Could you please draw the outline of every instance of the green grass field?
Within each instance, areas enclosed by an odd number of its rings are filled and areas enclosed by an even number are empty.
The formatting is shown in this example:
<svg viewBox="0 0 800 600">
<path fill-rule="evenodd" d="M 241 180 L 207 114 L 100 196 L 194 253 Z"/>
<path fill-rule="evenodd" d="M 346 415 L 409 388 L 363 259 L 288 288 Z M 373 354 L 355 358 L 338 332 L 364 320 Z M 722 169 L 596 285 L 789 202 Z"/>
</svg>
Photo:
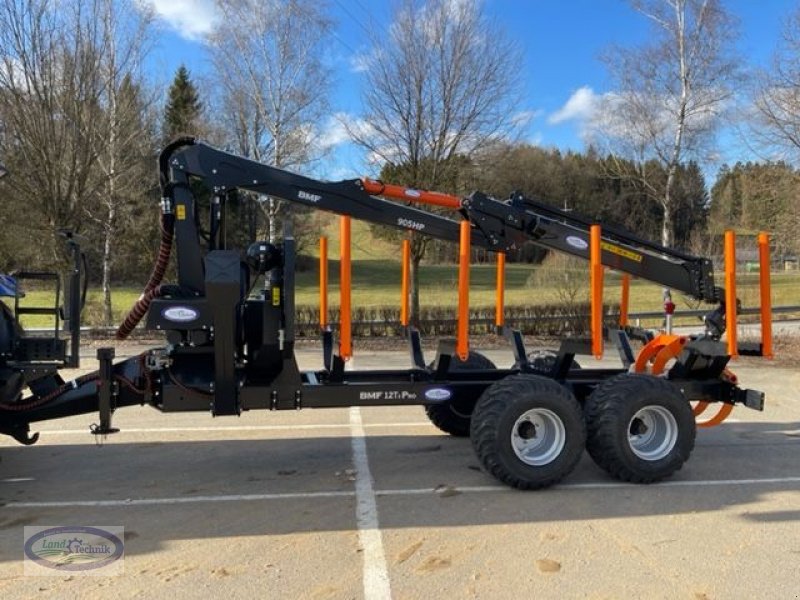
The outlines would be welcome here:
<svg viewBox="0 0 800 600">
<path fill-rule="evenodd" d="M 400 306 L 400 261 L 360 258 L 352 262 L 352 304 L 360 307 Z M 506 271 L 506 304 L 520 306 L 560 302 L 567 287 L 562 282 L 565 270 L 510 264 Z M 420 272 L 420 301 L 423 306 L 451 306 L 456 313 L 458 271 L 456 265 L 423 265 Z M 470 306 L 477 307 L 494 307 L 496 271 L 494 265 L 472 265 Z M 800 272 L 781 272 L 772 275 L 772 299 L 775 306 L 800 304 Z M 662 305 L 661 286 L 637 280 L 631 284 L 630 312 L 661 310 Z M 318 269 L 315 262 L 315 268 L 297 274 L 297 304 L 315 306 L 319 304 Z M 737 294 L 745 307 L 758 306 L 758 274 L 742 273 L 737 277 Z M 141 293 L 139 289 L 123 287 L 114 289 L 112 295 L 115 323 L 119 322 Z M 89 294 L 83 320 L 85 324 L 96 325 L 102 322 L 102 298 L 100 290 L 92 289 Z M 339 305 L 339 260 L 329 260 L 329 306 Z M 604 299 L 610 303 L 618 303 L 620 296 L 620 276 L 615 273 L 606 273 Z M 575 270 L 577 282 L 575 301 L 588 301 L 588 270 Z M 47 305 L 52 302 L 52 294 L 31 290 L 22 301 L 25 306 Z M 676 294 L 674 299 L 679 311 L 699 307 L 697 303 Z M 29 317 L 23 324 L 32 327 L 44 327 L 53 322 L 43 317 Z M 717 274 L 717 282 L 723 282 L 722 275 Z"/>
</svg>

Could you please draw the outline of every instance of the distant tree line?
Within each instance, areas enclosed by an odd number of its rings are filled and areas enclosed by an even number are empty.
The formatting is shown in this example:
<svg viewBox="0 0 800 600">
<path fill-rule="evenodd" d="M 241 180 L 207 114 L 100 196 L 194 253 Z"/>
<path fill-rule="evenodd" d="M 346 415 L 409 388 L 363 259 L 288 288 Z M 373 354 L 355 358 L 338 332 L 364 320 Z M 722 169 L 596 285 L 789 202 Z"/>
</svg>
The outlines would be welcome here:
<svg viewBox="0 0 800 600">
<path fill-rule="evenodd" d="M 448 174 L 441 191 L 465 195 L 477 190 L 502 200 L 515 192 L 567 211 L 574 211 L 597 221 L 624 227 L 642 237 L 659 241 L 663 219 L 663 206 L 637 180 L 613 176 L 611 164 L 616 168 L 625 160 L 615 156 L 600 156 L 594 149 L 584 153 L 566 152 L 524 144 L 504 144 L 481 153 L 471 160 L 461 156 L 456 158 L 447 170 Z M 693 239 L 705 234 L 709 209 L 709 197 L 702 172 L 696 163 L 690 162 L 676 170 L 671 213 L 675 242 L 673 246 L 688 249 Z M 458 251 L 452 244 L 431 241 L 428 259 L 434 262 L 457 260 Z M 545 253 L 532 244 L 507 257 L 512 261 L 540 262 Z M 409 184 L 409 179 L 402 166 L 385 166 L 380 175 L 387 182 Z M 656 162 L 648 166 L 653 181 L 659 175 L 665 180 L 667 175 L 661 165 Z M 399 234 L 375 226 L 379 236 L 399 238 Z M 487 253 L 475 249 L 475 258 L 479 260 Z"/>
</svg>

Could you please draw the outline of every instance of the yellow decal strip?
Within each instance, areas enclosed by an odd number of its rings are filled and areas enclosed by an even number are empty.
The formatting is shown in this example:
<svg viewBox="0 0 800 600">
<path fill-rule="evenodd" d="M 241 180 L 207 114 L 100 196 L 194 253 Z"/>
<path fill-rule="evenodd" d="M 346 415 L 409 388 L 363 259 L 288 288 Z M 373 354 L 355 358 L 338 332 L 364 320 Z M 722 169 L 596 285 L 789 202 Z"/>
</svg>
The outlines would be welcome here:
<svg viewBox="0 0 800 600">
<path fill-rule="evenodd" d="M 642 255 L 627 249 L 615 245 L 605 241 L 601 241 L 601 249 L 638 263 L 642 261 L 643 257 Z"/>
</svg>

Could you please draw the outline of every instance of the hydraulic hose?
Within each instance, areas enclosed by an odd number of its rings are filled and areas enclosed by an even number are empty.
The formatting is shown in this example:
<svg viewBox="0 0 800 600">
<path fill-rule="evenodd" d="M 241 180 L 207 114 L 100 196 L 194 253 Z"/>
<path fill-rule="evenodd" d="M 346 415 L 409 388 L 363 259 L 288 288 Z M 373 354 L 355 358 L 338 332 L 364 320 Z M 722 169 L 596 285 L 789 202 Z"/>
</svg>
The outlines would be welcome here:
<svg viewBox="0 0 800 600">
<path fill-rule="evenodd" d="M 142 294 L 131 309 L 115 334 L 117 340 L 124 340 L 133 330 L 147 311 L 153 298 L 160 295 L 160 285 L 168 266 L 174 235 L 174 216 L 166 204 L 162 203 L 161 228 L 161 239 L 157 259 L 147 284 Z M 169 174 L 170 168 L 170 158 L 180 147 L 194 145 L 195 137 L 179 137 L 165 147 L 160 154 L 158 160 L 160 181 L 162 189 L 166 189 L 170 184 Z"/>
<path fill-rule="evenodd" d="M 162 211 L 161 224 L 161 239 L 157 258 L 149 279 L 142 294 L 133 306 L 115 334 L 117 340 L 124 340 L 133 330 L 146 313 L 153 298 L 160 294 L 160 285 L 168 266 L 174 235 L 174 216 Z"/>
<path fill-rule="evenodd" d="M 0 403 L 0 409 L 11 411 L 24 411 L 44 405 L 61 395 L 86 383 L 100 379 L 96 372 L 76 378 L 73 382 L 65 383 L 43 397 L 33 399 L 27 402 L 14 403 L 10 404 L 6 403 Z"/>
<path fill-rule="evenodd" d="M 147 353 L 144 353 L 116 365 L 112 377 L 114 381 L 134 395 L 142 397 L 152 390 L 152 382 L 150 373 L 146 366 Z M 41 397 L 31 396 L 24 401 L 13 403 L 0 402 L 0 410 L 12 412 L 22 412 L 40 409 L 57 400 L 63 395 L 78 389 L 86 385 L 100 380 L 99 372 L 92 372 L 79 377 L 74 380 L 63 384 Z M 144 388 L 137 387 L 135 380 L 144 379 Z M 68 414 L 80 414 L 86 410 Z M 131 368 L 136 365 L 136 371 Z"/>
</svg>

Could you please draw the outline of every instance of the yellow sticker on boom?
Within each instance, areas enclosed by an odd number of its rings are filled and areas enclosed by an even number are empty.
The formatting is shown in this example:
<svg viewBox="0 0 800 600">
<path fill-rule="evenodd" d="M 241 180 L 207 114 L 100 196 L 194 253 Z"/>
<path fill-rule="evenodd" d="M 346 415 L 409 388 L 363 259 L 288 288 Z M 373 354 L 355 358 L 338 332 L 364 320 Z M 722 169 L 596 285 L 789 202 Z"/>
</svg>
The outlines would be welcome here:
<svg viewBox="0 0 800 600">
<path fill-rule="evenodd" d="M 176 207 L 176 216 L 178 220 L 185 220 L 186 218 L 186 206 L 182 204 L 178 204 Z"/>
<path fill-rule="evenodd" d="M 627 249 L 617 246 L 605 241 L 601 241 L 601 248 L 609 252 L 638 263 L 642 261 L 643 257 L 642 255 Z"/>
<path fill-rule="evenodd" d="M 273 287 L 272 290 L 272 302 L 273 306 L 279 306 L 280 304 L 280 288 L 278 287 Z"/>
</svg>

